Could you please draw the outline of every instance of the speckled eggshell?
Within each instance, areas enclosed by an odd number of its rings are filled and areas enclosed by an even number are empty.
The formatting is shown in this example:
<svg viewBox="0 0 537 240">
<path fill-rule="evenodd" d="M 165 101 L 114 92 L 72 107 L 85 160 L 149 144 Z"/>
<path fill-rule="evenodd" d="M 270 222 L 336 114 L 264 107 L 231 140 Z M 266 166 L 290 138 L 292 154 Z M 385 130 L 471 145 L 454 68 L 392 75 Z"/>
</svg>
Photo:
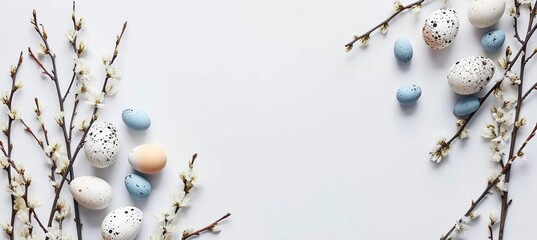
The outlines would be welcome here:
<svg viewBox="0 0 537 240">
<path fill-rule="evenodd" d="M 136 147 L 129 152 L 128 159 L 129 162 L 133 168 L 142 173 L 149 174 L 154 174 L 160 172 L 165 166 L 167 162 L 167 156 L 164 150 L 160 146 L 153 144 L 144 144 Z"/>
<path fill-rule="evenodd" d="M 467 15 L 470 23 L 474 26 L 478 28 L 486 28 L 491 26 L 497 23 L 503 15 L 505 11 L 506 7 L 506 0 L 471 0 Z"/>
<path fill-rule="evenodd" d="M 94 210 L 99 210 L 108 207 L 113 197 L 112 187 L 104 180 L 100 178 L 92 176 L 80 176 L 71 181 L 69 186 L 73 197 L 80 205 L 86 208 Z"/>
<path fill-rule="evenodd" d="M 432 13 L 425 21 L 424 25 L 422 29 L 423 38 L 427 45 L 433 49 L 441 49 L 445 48 L 451 44 L 456 37 L 458 33 L 460 23 L 459 18 L 457 13 L 454 9 L 448 8 L 442 8 Z"/>
<path fill-rule="evenodd" d="M 506 35 L 505 34 L 502 30 L 498 29 L 494 30 L 492 30 L 484 34 L 481 39 L 481 44 L 483 48 L 486 52 L 494 52 L 500 49 L 504 43 Z"/>
<path fill-rule="evenodd" d="M 145 130 L 149 128 L 151 124 L 151 120 L 148 114 L 143 111 L 142 110 L 129 108 L 130 109 L 125 109 L 122 113 L 122 119 L 125 124 L 130 128 L 134 130 L 140 131 Z"/>
<path fill-rule="evenodd" d="M 470 56 L 457 61 L 450 69 L 447 77 L 450 88 L 455 92 L 462 95 L 469 95 L 477 92 L 484 88 L 493 77 L 494 76 L 495 68 L 493 61 L 488 58 L 479 56 Z"/>
<path fill-rule="evenodd" d="M 125 186 L 130 195 L 136 198 L 141 199 L 146 199 L 150 194 L 152 189 L 151 186 L 150 182 L 143 177 L 139 175 L 135 174 L 130 174 L 125 177 Z"/>
<path fill-rule="evenodd" d="M 101 226 L 101 231 L 103 239 L 108 240 L 134 240 L 141 230 L 143 218 L 143 214 L 141 210 L 135 207 L 129 206 L 119 208 L 109 213 L 104 219 Z"/>
<path fill-rule="evenodd" d="M 405 63 L 409 62 L 412 59 L 413 55 L 413 49 L 411 44 L 409 40 L 402 38 L 396 41 L 394 45 L 394 54 L 398 62 Z"/>
<path fill-rule="evenodd" d="M 404 85 L 399 88 L 396 94 L 396 97 L 400 104 L 404 105 L 408 105 L 413 104 L 419 99 L 422 93 L 422 91 L 420 87 L 414 84 L 407 84 L 409 85 Z"/>
<path fill-rule="evenodd" d="M 87 135 L 86 140 L 84 147 L 86 157 L 90 164 L 98 168 L 105 168 L 113 164 L 115 161 L 119 152 L 120 143 L 117 130 L 115 126 L 111 123 L 105 122 L 95 122 L 89 130 Z"/>
</svg>

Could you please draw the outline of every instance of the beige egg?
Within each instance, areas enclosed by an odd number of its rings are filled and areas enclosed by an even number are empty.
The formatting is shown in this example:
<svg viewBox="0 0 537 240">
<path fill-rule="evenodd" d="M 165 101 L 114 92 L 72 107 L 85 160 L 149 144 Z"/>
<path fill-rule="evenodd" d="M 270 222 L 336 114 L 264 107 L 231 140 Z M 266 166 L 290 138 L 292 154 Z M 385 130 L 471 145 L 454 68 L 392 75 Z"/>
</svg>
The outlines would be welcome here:
<svg viewBox="0 0 537 240">
<path fill-rule="evenodd" d="M 154 174 L 160 172 L 165 166 L 167 162 L 167 156 L 164 150 L 160 146 L 153 144 L 144 144 L 136 147 L 129 152 L 128 159 L 129 162 L 134 169 L 142 173 L 149 174 Z"/>
</svg>

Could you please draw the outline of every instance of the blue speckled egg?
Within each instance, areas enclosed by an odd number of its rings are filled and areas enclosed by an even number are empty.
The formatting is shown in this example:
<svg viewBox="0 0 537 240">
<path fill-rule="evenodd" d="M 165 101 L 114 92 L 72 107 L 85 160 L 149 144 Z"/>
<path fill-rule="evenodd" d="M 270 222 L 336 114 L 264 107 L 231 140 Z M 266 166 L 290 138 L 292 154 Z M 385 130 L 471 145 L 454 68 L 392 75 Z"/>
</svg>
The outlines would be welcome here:
<svg viewBox="0 0 537 240">
<path fill-rule="evenodd" d="M 453 114 L 458 117 L 463 117 L 468 115 L 478 110 L 481 104 L 479 98 L 475 96 L 466 96 L 458 101 L 453 110 Z"/>
<path fill-rule="evenodd" d="M 481 44 L 483 48 L 486 52 L 493 52 L 499 50 L 502 46 L 505 40 L 505 34 L 502 30 L 498 29 L 494 30 L 492 30 L 484 34 L 481 39 Z"/>
<path fill-rule="evenodd" d="M 149 115 L 142 111 L 137 109 L 133 109 L 129 108 L 130 109 L 125 109 L 122 113 L 122 119 L 125 124 L 130 128 L 138 131 L 145 130 L 149 128 L 151 124 L 151 120 L 149 116 Z"/>
<path fill-rule="evenodd" d="M 142 199 L 146 199 L 150 194 L 152 189 L 151 186 L 150 182 L 143 177 L 136 174 L 130 174 L 125 177 L 125 184 L 126 188 L 130 195 L 136 198 Z"/>
<path fill-rule="evenodd" d="M 402 63 L 406 63 L 410 61 L 412 59 L 413 55 L 413 49 L 411 43 L 407 39 L 401 38 L 396 41 L 394 45 L 394 54 L 397 60 L 398 61 Z"/>
<path fill-rule="evenodd" d="M 410 85 L 404 85 L 398 89 L 396 96 L 397 100 L 403 105 L 409 105 L 414 103 L 420 98 L 422 91 L 420 87 L 416 85 L 412 84 L 408 84 Z"/>
</svg>

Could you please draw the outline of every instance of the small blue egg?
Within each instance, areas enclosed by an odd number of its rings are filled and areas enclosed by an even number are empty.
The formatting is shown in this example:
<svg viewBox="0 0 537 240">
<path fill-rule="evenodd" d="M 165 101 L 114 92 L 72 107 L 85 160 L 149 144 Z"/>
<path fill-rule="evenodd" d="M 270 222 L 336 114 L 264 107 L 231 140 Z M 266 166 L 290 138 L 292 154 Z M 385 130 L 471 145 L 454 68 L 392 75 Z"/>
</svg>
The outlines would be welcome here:
<svg viewBox="0 0 537 240">
<path fill-rule="evenodd" d="M 139 130 L 137 131 L 145 130 L 149 128 L 151 124 L 151 120 L 149 116 L 149 115 L 142 111 L 137 109 L 133 109 L 129 108 L 130 109 L 125 109 L 122 113 L 122 119 L 125 124 L 130 128 L 134 130 Z"/>
<path fill-rule="evenodd" d="M 394 45 L 394 54 L 397 60 L 398 61 L 402 63 L 406 63 L 410 61 L 412 59 L 413 55 L 413 49 L 411 44 L 407 39 L 401 38 L 396 41 Z"/>
<path fill-rule="evenodd" d="M 479 98 L 475 96 L 466 96 L 459 100 L 456 104 L 453 110 L 453 114 L 458 117 L 463 117 L 468 115 L 478 110 L 481 104 Z"/>
<path fill-rule="evenodd" d="M 146 199 L 150 194 L 152 189 L 151 186 L 150 182 L 143 177 L 136 174 L 130 174 L 125 177 L 125 186 L 130 195 L 133 197 L 141 199 Z"/>
<path fill-rule="evenodd" d="M 484 34 L 481 39 L 481 44 L 483 48 L 486 52 L 494 52 L 500 49 L 502 46 L 505 40 L 505 34 L 502 30 L 498 29 L 494 30 L 492 30 Z"/>
<path fill-rule="evenodd" d="M 420 98 L 422 91 L 420 87 L 416 85 L 412 84 L 408 85 L 404 85 L 398 89 L 396 96 L 397 100 L 403 105 L 408 105 L 413 104 Z"/>
</svg>

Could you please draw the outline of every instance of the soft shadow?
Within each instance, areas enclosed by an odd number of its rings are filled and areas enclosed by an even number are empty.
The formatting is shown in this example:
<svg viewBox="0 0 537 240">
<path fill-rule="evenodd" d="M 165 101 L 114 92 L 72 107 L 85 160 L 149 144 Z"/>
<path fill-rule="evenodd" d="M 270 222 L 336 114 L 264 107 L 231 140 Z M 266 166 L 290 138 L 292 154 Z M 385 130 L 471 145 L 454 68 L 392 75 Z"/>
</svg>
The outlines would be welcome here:
<svg viewBox="0 0 537 240">
<path fill-rule="evenodd" d="M 451 60 L 450 59 L 450 56 L 453 51 L 451 50 L 456 46 L 452 46 L 456 44 L 454 43 L 449 46 L 443 49 L 433 49 L 429 47 L 428 48 L 429 53 L 430 57 L 429 59 L 438 67 L 442 69 L 444 69 L 447 65 L 447 64 L 451 65 L 452 63 L 447 61 Z"/>
<path fill-rule="evenodd" d="M 395 60 L 397 63 L 402 72 L 408 72 L 411 66 L 412 61 L 410 61 L 406 63 L 402 63 L 396 60 Z"/>
<path fill-rule="evenodd" d="M 400 106 L 400 108 L 404 115 L 407 116 L 414 115 L 412 114 L 416 111 L 418 103 L 414 103 L 416 104 L 406 105 L 399 104 Z"/>
<path fill-rule="evenodd" d="M 116 172 L 117 165 L 120 165 L 116 163 L 115 163 L 110 166 L 105 168 L 100 168 L 92 167 L 93 171 L 93 174 L 91 175 L 98 177 L 102 179 L 107 179 L 111 176 L 114 176 L 114 172 Z M 117 162 L 117 159 L 116 160 Z"/>
<path fill-rule="evenodd" d="M 147 133 L 149 129 L 147 130 L 140 131 L 131 129 L 127 127 L 125 127 L 125 129 L 123 131 L 128 133 L 129 137 L 135 141 L 141 141 L 146 138 L 147 134 Z"/>
<path fill-rule="evenodd" d="M 79 205 L 80 215 L 85 217 L 84 218 L 84 228 L 93 229 L 100 229 L 103 220 L 108 213 L 112 211 L 111 207 L 110 206 L 104 209 L 100 210 L 91 210 L 83 207 Z"/>
</svg>

